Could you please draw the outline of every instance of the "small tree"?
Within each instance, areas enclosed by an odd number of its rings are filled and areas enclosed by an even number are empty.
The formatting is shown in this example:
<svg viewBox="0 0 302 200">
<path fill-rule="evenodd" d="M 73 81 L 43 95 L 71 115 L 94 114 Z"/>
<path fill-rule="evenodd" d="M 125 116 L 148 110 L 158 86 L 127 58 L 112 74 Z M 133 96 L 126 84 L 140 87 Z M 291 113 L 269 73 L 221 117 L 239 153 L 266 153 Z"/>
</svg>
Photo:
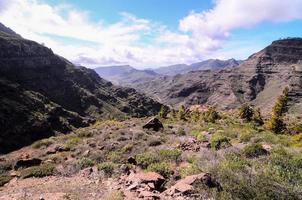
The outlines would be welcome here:
<svg viewBox="0 0 302 200">
<path fill-rule="evenodd" d="M 267 128 L 275 133 L 282 133 L 286 129 L 286 125 L 283 120 L 283 117 L 284 115 L 287 111 L 287 106 L 289 89 L 287 86 L 283 91 L 282 95 L 279 96 L 272 110 L 272 116 L 268 122 L 267 123 Z"/>
<path fill-rule="evenodd" d="M 169 112 L 169 110 L 167 106 L 163 105 L 162 105 L 160 110 L 159 113 L 159 117 L 163 118 L 167 118 L 167 116 Z"/>
<path fill-rule="evenodd" d="M 255 124 L 260 126 L 264 124 L 263 117 L 262 119 L 260 108 L 257 108 L 254 112 L 252 118 L 252 120 Z"/>
<path fill-rule="evenodd" d="M 181 120 L 186 120 L 186 109 L 184 105 L 181 105 L 181 106 L 178 112 L 178 118 Z"/>
<path fill-rule="evenodd" d="M 248 104 L 243 104 L 239 110 L 239 112 L 240 118 L 248 122 L 251 122 L 254 114 L 254 110 L 252 106 Z"/>
</svg>

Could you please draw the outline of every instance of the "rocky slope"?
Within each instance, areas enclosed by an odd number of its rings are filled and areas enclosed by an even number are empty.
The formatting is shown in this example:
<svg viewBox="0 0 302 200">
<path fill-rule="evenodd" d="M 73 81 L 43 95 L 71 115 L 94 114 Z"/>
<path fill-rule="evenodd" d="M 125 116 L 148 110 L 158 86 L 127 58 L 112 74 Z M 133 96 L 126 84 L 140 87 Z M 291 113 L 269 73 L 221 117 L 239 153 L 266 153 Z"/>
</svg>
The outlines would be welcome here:
<svg viewBox="0 0 302 200">
<path fill-rule="evenodd" d="M 301 97 L 302 87 L 301 83 L 302 61 L 302 38 L 290 38 L 276 41 L 261 51 L 252 55 L 245 61 L 237 67 L 221 70 L 217 72 L 208 70 L 191 72 L 187 74 L 179 75 L 172 77 L 161 77 L 150 82 L 140 83 L 134 87 L 145 92 L 151 96 L 164 103 L 176 106 L 182 104 L 192 105 L 197 104 L 208 104 L 224 109 L 228 109 L 237 107 L 245 102 L 250 102 L 263 109 L 263 113 L 268 113 L 277 97 L 287 85 L 290 89 L 290 99 L 291 111 L 301 113 Z"/>
<path fill-rule="evenodd" d="M 122 117 L 127 115 L 137 117 L 151 115 L 157 112 L 160 108 L 160 104 L 145 96 L 136 92 L 134 89 L 117 87 L 101 78 L 92 70 L 82 67 L 76 67 L 71 63 L 65 59 L 53 53 L 52 50 L 32 41 L 26 40 L 1 24 L 0 29 L 0 142 L 0 154 L 28 144 L 35 140 L 53 135 L 57 132 L 68 132 L 74 127 L 79 127 L 87 125 L 89 121 L 99 117 L 112 116 Z"/>
</svg>

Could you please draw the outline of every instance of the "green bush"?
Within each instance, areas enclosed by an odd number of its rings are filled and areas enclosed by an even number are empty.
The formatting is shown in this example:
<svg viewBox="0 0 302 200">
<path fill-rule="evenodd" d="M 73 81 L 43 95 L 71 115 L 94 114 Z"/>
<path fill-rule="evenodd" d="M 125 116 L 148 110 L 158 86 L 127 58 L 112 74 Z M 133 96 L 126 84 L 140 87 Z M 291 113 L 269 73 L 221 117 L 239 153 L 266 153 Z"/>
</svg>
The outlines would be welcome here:
<svg viewBox="0 0 302 200">
<path fill-rule="evenodd" d="M 81 138 L 80 138 L 76 136 L 74 136 L 70 137 L 66 142 L 65 140 L 64 146 L 65 148 L 70 150 L 74 149 L 77 144 L 81 141 Z"/>
<path fill-rule="evenodd" d="M 5 175 L 0 175 L 0 187 L 4 186 L 5 184 L 9 182 L 12 178 L 11 176 Z"/>
<path fill-rule="evenodd" d="M 37 149 L 43 147 L 41 146 L 45 146 L 47 147 L 54 143 L 53 139 L 49 138 L 47 139 L 45 139 L 37 141 L 32 144 L 32 148 Z"/>
<path fill-rule="evenodd" d="M 115 164 L 111 162 L 106 162 L 102 163 L 98 165 L 98 170 L 100 171 L 102 171 L 106 174 L 104 175 L 111 176 L 112 176 L 113 173 L 115 168 Z"/>
<path fill-rule="evenodd" d="M 244 147 L 243 152 L 244 155 L 248 158 L 253 158 L 258 157 L 263 155 L 267 155 L 268 153 L 262 146 L 261 144 L 257 143 L 255 144 L 248 144 L 248 145 Z"/>
<path fill-rule="evenodd" d="M 169 108 L 167 106 L 163 105 L 162 105 L 159 113 L 159 117 L 163 118 L 167 118 L 167 116 L 169 112 Z"/>
<path fill-rule="evenodd" d="M 108 154 L 108 158 L 111 162 L 118 163 L 124 163 L 126 159 L 126 158 L 121 151 L 117 150 L 115 151 L 113 151 Z"/>
<path fill-rule="evenodd" d="M 145 169 L 146 168 L 150 165 L 159 161 L 159 159 L 158 155 L 157 155 L 153 153 L 144 153 L 136 155 L 136 158 L 135 156 L 138 165 Z"/>
<path fill-rule="evenodd" d="M 185 128 L 181 128 L 181 127 L 177 129 L 176 135 L 181 136 L 187 135 L 186 134 L 186 133 L 184 129 Z"/>
<path fill-rule="evenodd" d="M 214 123 L 221 118 L 219 114 L 216 110 L 216 109 L 211 107 L 209 110 L 204 113 L 204 117 L 203 117 L 205 122 L 209 122 Z"/>
<path fill-rule="evenodd" d="M 206 141 L 206 139 L 204 135 L 199 131 L 195 130 L 193 130 L 192 132 L 191 130 L 191 135 L 195 137 L 198 141 Z"/>
<path fill-rule="evenodd" d="M 186 120 L 186 109 L 184 105 L 181 105 L 181 106 L 178 112 L 178 118 L 181 120 Z"/>
<path fill-rule="evenodd" d="M 88 167 L 91 167 L 95 165 L 95 162 L 92 160 L 88 158 L 80 158 L 82 159 L 78 160 L 77 165 L 80 169 L 84 169 Z"/>
<path fill-rule="evenodd" d="M 211 147 L 212 148 L 216 150 L 230 146 L 230 139 L 227 137 L 219 134 L 215 134 L 215 136 L 214 134 L 210 141 Z"/>
<path fill-rule="evenodd" d="M 152 172 L 156 172 L 160 174 L 165 177 L 167 177 L 173 173 L 172 167 L 170 163 L 165 162 L 162 162 L 158 163 L 153 163 L 148 166 L 146 170 L 147 171 Z"/>
<path fill-rule="evenodd" d="M 252 121 L 252 118 L 254 114 L 254 109 L 251 105 L 247 104 L 243 104 L 240 108 L 239 110 L 239 114 L 240 118 L 248 122 Z"/>
<path fill-rule="evenodd" d="M 23 178 L 38 177 L 42 177 L 54 175 L 56 171 L 55 166 L 50 164 L 43 164 L 45 165 L 31 167 L 26 169 L 21 170 L 21 177 Z"/>
<path fill-rule="evenodd" d="M 191 164 L 185 167 L 180 168 L 179 172 L 180 172 L 181 177 L 183 178 L 187 176 L 193 175 L 201 173 L 201 169 L 195 164 Z"/>
<path fill-rule="evenodd" d="M 182 151 L 177 149 L 161 149 L 159 152 L 159 154 L 162 160 L 165 160 L 173 162 L 178 162 L 182 153 Z"/>
</svg>

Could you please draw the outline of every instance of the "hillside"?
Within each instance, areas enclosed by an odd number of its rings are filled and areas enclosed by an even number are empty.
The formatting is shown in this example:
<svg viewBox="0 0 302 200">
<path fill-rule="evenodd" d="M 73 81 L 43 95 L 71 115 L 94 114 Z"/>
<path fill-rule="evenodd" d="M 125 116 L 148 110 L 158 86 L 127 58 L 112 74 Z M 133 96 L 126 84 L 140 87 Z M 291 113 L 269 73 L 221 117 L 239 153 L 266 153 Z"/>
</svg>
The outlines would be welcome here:
<svg viewBox="0 0 302 200">
<path fill-rule="evenodd" d="M 127 65 L 125 66 L 119 66 L 99 67 L 94 69 L 99 75 L 101 77 L 112 82 L 112 83 L 125 86 L 126 85 L 131 85 L 132 83 L 136 83 L 145 81 L 153 79 L 159 76 L 160 75 L 151 70 L 139 70 Z"/>
<path fill-rule="evenodd" d="M 281 40 L 275 41 L 270 45 L 259 52 L 254 54 L 241 64 L 239 66 L 218 71 L 196 71 L 172 77 L 161 77 L 149 82 L 142 83 L 134 86 L 136 88 L 155 98 L 163 103 L 175 106 L 182 104 L 190 105 L 199 104 L 207 104 L 215 106 L 222 109 L 228 109 L 235 108 L 245 102 L 250 102 L 261 108 L 265 113 L 269 112 L 278 95 L 280 95 L 282 91 L 286 86 L 290 86 L 291 106 L 291 112 L 301 112 L 301 109 L 295 109 L 300 107 L 301 103 L 301 94 L 302 90 L 301 86 L 302 48 L 302 38 L 290 38 Z"/>
<path fill-rule="evenodd" d="M 182 64 L 169 66 L 163 67 L 158 68 L 154 69 L 155 72 L 162 75 L 173 76 L 179 74 L 184 74 L 192 71 L 205 70 L 217 70 L 227 68 L 231 68 L 239 65 L 242 61 L 238 61 L 234 59 L 224 60 L 213 59 L 209 59 L 201 62 L 191 64 L 191 65 Z"/>
<path fill-rule="evenodd" d="M 6 152 L 29 144 L 38 139 L 51 136 L 58 132 L 66 133 L 76 127 L 86 126 L 96 118 L 113 116 L 122 118 L 126 116 L 131 116 L 138 117 L 151 115 L 157 112 L 160 108 L 160 104 L 145 96 L 136 92 L 134 89 L 117 87 L 99 77 L 93 70 L 82 67 L 76 67 L 71 63 L 65 59 L 53 53 L 52 50 L 35 42 L 27 40 L 16 34 L 11 30 L 2 25 L 0 25 L 0 89 L 1 93 L 0 100 L 0 153 Z"/>
</svg>

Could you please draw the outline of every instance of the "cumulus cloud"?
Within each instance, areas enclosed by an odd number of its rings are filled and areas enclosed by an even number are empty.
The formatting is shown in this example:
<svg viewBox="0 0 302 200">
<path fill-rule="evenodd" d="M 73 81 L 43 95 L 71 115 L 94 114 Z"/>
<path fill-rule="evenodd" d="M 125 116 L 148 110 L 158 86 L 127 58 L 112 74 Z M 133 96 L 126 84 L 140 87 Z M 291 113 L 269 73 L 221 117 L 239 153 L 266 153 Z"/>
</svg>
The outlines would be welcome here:
<svg viewBox="0 0 302 200">
<path fill-rule="evenodd" d="M 0 21 L 24 37 L 44 44 L 53 49 L 55 53 L 59 54 L 78 64 L 90 67 L 104 65 L 125 64 L 148 67 L 180 63 L 189 63 L 198 61 L 209 57 L 216 56 L 234 29 L 251 27 L 265 21 L 284 22 L 296 19 L 302 19 L 302 13 L 300 9 L 302 5 L 302 0 L 292 0 L 288 2 L 281 0 L 216 0 L 212 9 L 199 13 L 193 11 L 179 21 L 179 31 L 172 31 L 162 24 L 146 19 L 142 19 L 129 13 L 120 13 L 120 21 L 109 25 L 102 19 L 95 21 L 91 20 L 87 11 L 75 9 L 72 5 L 62 4 L 55 6 L 51 6 L 40 0 L 0 0 Z"/>
</svg>

